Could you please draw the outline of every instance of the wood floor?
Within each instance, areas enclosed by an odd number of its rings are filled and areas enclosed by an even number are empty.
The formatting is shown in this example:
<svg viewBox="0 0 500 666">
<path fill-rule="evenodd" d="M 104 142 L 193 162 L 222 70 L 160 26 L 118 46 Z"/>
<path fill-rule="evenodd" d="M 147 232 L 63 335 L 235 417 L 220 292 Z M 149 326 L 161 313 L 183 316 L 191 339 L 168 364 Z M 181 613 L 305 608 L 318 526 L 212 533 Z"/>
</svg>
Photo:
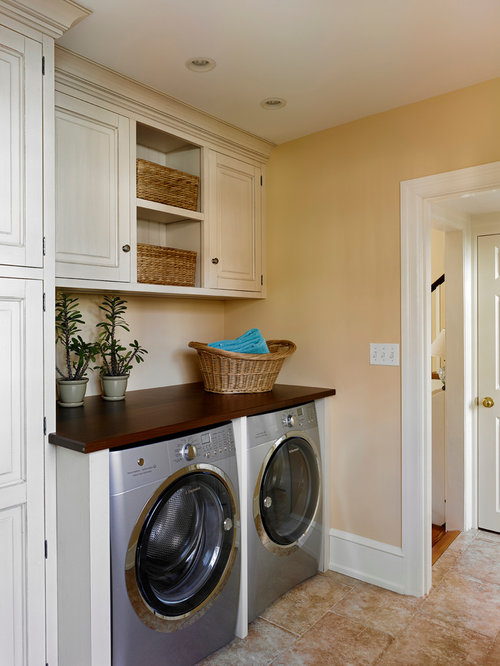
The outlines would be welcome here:
<svg viewBox="0 0 500 666">
<path fill-rule="evenodd" d="M 444 526 L 439 526 L 432 524 L 432 565 L 436 562 L 460 533 L 460 531 L 449 531 L 447 532 Z"/>
</svg>

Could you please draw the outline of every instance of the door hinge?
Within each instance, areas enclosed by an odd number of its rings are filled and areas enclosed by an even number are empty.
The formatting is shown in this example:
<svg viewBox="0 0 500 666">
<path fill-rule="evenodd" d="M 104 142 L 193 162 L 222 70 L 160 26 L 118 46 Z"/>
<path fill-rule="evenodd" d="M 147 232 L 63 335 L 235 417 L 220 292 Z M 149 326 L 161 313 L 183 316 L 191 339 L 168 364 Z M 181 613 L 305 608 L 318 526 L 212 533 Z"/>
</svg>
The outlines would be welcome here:
<svg viewBox="0 0 500 666">
<path fill-rule="evenodd" d="M 46 254 L 46 238 L 44 235 L 42 243 L 42 248 L 43 256 L 47 255 Z"/>
<path fill-rule="evenodd" d="M 45 559 L 48 559 L 48 543 L 46 539 L 44 542 L 44 551 Z"/>
<path fill-rule="evenodd" d="M 43 296 L 43 310 L 45 313 L 46 309 L 46 294 L 44 291 Z"/>
<path fill-rule="evenodd" d="M 47 420 L 45 416 L 43 418 L 43 434 L 46 435 L 47 433 Z"/>
<path fill-rule="evenodd" d="M 42 56 L 42 75 L 45 75 L 45 56 Z"/>
<path fill-rule="evenodd" d="M 261 273 L 261 277 L 260 281 L 262 287 L 263 285 L 263 276 Z"/>
</svg>

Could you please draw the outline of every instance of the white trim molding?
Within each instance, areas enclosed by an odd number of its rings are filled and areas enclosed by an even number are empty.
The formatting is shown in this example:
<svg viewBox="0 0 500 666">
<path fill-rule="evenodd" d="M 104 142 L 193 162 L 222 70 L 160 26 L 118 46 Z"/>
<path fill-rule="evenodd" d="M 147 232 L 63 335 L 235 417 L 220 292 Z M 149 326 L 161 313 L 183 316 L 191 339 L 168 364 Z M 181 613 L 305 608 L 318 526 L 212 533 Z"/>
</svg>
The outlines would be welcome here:
<svg viewBox="0 0 500 666">
<path fill-rule="evenodd" d="M 329 535 L 330 549 L 330 556 L 329 569 L 349 576 L 402 594 L 406 592 L 405 577 L 405 563 L 402 549 L 397 547 L 336 529 L 330 529 Z"/>
<path fill-rule="evenodd" d="M 14 19 L 33 29 L 37 30 L 56 39 L 74 25 L 91 14 L 91 11 L 70 0 L 41 0 L 20 2 L 20 0 L 0 0 L 0 12 Z"/>
<path fill-rule="evenodd" d="M 430 379 L 430 308 L 427 296 L 430 283 L 430 209 L 432 204 L 453 196 L 500 187 L 500 162 L 488 164 L 401 182 L 401 398 L 402 432 L 402 548 L 404 567 L 404 590 L 406 594 L 422 596 L 429 592 L 432 583 L 431 544 L 431 404 L 428 386 Z M 472 405 L 473 391 L 470 373 L 466 367 L 464 393 L 464 402 Z M 470 484 L 465 482 L 464 495 L 465 499 L 464 516 L 470 516 L 473 499 L 470 492 Z M 463 473 L 466 480 L 471 476 L 473 470 L 466 468 Z M 464 456 L 466 466 L 470 457 Z M 464 530 L 472 526 L 464 524 Z"/>
</svg>

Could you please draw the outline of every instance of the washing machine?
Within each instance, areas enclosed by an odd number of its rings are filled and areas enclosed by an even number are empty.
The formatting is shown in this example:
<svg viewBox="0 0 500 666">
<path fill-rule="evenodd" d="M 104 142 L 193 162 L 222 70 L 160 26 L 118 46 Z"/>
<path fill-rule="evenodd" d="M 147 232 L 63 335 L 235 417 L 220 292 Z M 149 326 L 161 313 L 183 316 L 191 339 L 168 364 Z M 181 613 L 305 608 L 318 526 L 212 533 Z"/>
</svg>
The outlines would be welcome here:
<svg viewBox="0 0 500 666">
<path fill-rule="evenodd" d="M 293 587 L 323 569 L 322 483 L 321 478 L 321 452 L 317 417 L 314 402 L 247 418 L 248 432 L 247 462 L 248 466 L 248 617 L 249 623 L 278 598 Z"/>
<path fill-rule="evenodd" d="M 110 504 L 112 631 L 112 666 L 186 666 L 196 663 L 233 639 L 238 611 L 240 568 L 237 462 L 232 424 L 227 424 L 149 444 L 110 451 Z"/>
</svg>

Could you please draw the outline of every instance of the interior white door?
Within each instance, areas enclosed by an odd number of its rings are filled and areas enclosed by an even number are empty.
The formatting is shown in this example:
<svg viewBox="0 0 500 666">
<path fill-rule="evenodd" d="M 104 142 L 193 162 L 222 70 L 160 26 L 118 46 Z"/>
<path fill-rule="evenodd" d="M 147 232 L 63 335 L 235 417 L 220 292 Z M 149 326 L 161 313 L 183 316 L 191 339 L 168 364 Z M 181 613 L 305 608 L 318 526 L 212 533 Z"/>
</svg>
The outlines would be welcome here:
<svg viewBox="0 0 500 666">
<path fill-rule="evenodd" d="M 500 234 L 478 237 L 478 399 L 478 524 L 480 528 L 500 532 L 500 330 Z"/>
<path fill-rule="evenodd" d="M 42 281 L 0 278 L 0 346 L 4 351 L 0 376 L 0 663 L 14 666 L 45 663 L 44 528 L 44 468 L 43 393 L 39 390 L 43 383 Z"/>
<path fill-rule="evenodd" d="M 41 267 L 43 259 L 42 190 L 43 179 L 42 174 L 42 49 L 41 44 L 18 33 L 0 26 L 0 240 L 0 264 L 36 267 Z"/>
</svg>

